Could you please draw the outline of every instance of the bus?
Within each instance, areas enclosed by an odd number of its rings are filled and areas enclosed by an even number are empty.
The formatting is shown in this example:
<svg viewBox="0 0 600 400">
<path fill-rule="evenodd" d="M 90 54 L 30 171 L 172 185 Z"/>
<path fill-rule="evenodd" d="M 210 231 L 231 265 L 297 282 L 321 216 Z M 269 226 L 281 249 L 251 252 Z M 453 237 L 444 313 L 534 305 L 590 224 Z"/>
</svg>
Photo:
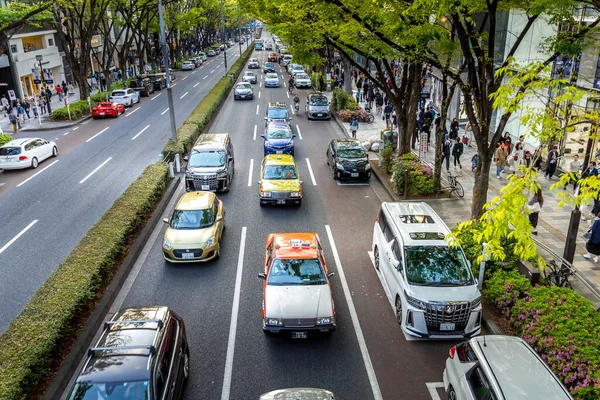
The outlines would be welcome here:
<svg viewBox="0 0 600 400">
<path fill-rule="evenodd" d="M 263 50 L 263 40 L 261 39 L 256 39 L 255 44 L 254 46 L 255 50 Z"/>
</svg>

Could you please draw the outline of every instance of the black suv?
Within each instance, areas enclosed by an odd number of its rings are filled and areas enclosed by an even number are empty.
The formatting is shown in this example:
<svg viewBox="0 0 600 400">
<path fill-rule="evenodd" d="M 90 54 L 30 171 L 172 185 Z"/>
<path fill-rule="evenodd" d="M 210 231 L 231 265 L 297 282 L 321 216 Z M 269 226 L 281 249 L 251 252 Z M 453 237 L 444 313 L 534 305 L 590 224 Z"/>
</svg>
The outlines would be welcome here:
<svg viewBox="0 0 600 400">
<path fill-rule="evenodd" d="M 120 310 L 111 321 L 105 322 L 102 334 L 95 347 L 88 350 L 88 357 L 67 399 L 71 400 L 108 399 L 132 400 L 139 399 L 178 399 L 182 397 L 183 389 L 189 375 L 189 349 L 183 320 L 167 307 L 141 307 Z"/>
<path fill-rule="evenodd" d="M 366 180 L 370 179 L 371 174 L 371 170 L 367 154 L 357 139 L 332 139 L 326 152 L 327 162 L 331 169 L 332 173 L 334 179 L 342 179 L 346 178 Z"/>
<path fill-rule="evenodd" d="M 149 95 L 155 92 L 154 86 L 150 79 L 138 77 L 130 81 L 130 88 L 134 89 L 135 91 L 140 93 L 140 97 L 141 96 L 149 97 Z"/>
<path fill-rule="evenodd" d="M 161 90 L 167 86 L 166 81 L 166 73 L 159 73 L 157 74 L 151 74 L 147 75 L 147 78 L 151 81 L 153 85 L 155 90 Z"/>
</svg>

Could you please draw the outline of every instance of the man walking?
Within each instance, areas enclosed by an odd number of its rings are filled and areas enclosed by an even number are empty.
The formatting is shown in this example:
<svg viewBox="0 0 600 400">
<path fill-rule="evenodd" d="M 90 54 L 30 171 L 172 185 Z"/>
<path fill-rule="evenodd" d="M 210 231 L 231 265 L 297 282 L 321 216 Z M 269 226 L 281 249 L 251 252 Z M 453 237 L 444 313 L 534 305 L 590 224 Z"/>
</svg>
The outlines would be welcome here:
<svg viewBox="0 0 600 400">
<path fill-rule="evenodd" d="M 2 108 L 5 116 L 7 115 L 6 113 L 8 110 L 9 106 L 9 102 L 5 95 L 3 95 L 0 101 L 1 101 Z"/>
<path fill-rule="evenodd" d="M 460 162 L 460 156 L 462 155 L 464 148 L 463 143 L 459 140 L 461 139 L 457 137 L 456 136 L 454 145 L 452 150 L 452 154 L 454 158 L 454 168 L 456 169 L 457 163 L 459 167 L 462 170 L 462 166 Z"/>
<path fill-rule="evenodd" d="M 504 145 L 500 143 L 498 143 L 496 153 L 495 151 L 496 169 L 496 178 L 501 179 L 500 173 L 504 170 L 504 168 L 508 154 Z"/>
<path fill-rule="evenodd" d="M 545 173 L 545 177 L 548 179 L 552 180 L 552 178 L 556 170 L 558 162 L 559 157 L 558 148 L 555 144 L 552 150 L 548 155 L 546 172 Z"/>
</svg>

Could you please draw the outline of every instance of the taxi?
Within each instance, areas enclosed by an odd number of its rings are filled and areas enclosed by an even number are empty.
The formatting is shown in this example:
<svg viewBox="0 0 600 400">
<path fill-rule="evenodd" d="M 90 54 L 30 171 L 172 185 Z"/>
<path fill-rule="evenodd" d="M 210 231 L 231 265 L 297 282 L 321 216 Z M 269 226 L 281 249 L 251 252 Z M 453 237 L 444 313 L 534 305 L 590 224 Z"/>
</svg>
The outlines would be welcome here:
<svg viewBox="0 0 600 400">
<path fill-rule="evenodd" d="M 222 201 L 212 192 L 200 192 L 196 191 L 185 193 L 178 201 L 171 217 L 163 220 L 169 225 L 165 231 L 162 246 L 163 256 L 165 260 L 172 263 L 199 262 L 209 261 L 220 257 L 220 244 L 223 231 L 225 227 L 224 223 L 225 211 Z"/>
<path fill-rule="evenodd" d="M 114 102 L 101 102 L 96 106 L 92 108 L 91 114 L 93 119 L 102 118 L 107 116 L 111 116 L 115 118 L 124 113 L 124 105 Z"/>
<path fill-rule="evenodd" d="M 261 166 L 259 185 L 260 206 L 269 204 L 274 205 L 279 205 L 294 204 L 300 207 L 302 200 L 302 182 L 299 178 L 298 171 L 293 156 L 286 154 L 272 154 L 264 157 Z"/>
<path fill-rule="evenodd" d="M 287 103 L 283 102 L 268 102 L 267 109 L 265 113 L 265 128 L 267 127 L 269 122 L 280 120 L 278 121 L 285 121 L 291 128 L 291 119 L 289 115 Z"/>
<path fill-rule="evenodd" d="M 334 274 L 327 271 L 324 252 L 318 234 L 314 233 L 274 233 L 267 236 L 264 266 L 264 272 L 257 275 L 264 280 L 262 315 L 262 326 L 265 333 L 291 332 L 292 338 L 307 338 L 308 333 L 329 333 L 336 330 L 336 312 L 332 295 L 330 279 Z"/>
</svg>

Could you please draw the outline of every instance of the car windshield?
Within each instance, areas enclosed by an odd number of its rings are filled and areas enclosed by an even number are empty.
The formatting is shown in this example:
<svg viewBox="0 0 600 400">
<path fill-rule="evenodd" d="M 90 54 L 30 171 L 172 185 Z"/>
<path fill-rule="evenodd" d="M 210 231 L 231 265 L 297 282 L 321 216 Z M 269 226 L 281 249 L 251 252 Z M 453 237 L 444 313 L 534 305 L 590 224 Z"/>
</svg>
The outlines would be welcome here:
<svg viewBox="0 0 600 400">
<path fill-rule="evenodd" d="M 248 61 L 252 63 L 253 62 L 258 62 L 258 59 L 256 58 L 252 58 Z"/>
<path fill-rule="evenodd" d="M 278 79 L 278 75 L 274 73 L 269 73 L 265 75 L 265 79 Z"/>
<path fill-rule="evenodd" d="M 0 150 L 0 156 L 11 156 L 21 154 L 21 148 L 19 147 L 1 147 Z"/>
<path fill-rule="evenodd" d="M 296 77 L 298 79 L 310 79 L 308 75 L 309 74 L 302 73 L 301 74 L 297 74 Z"/>
<path fill-rule="evenodd" d="M 294 65 L 293 67 L 292 65 L 292 70 L 299 71 L 303 71 L 303 67 L 298 65 Z"/>
<path fill-rule="evenodd" d="M 251 85 L 247 83 L 243 84 L 239 84 L 237 85 L 237 89 L 251 89 Z"/>
<path fill-rule="evenodd" d="M 267 134 L 266 135 L 267 139 L 291 139 L 292 137 L 292 133 L 290 129 L 284 126 L 269 126 L 267 130 Z"/>
<path fill-rule="evenodd" d="M 126 95 L 125 91 L 114 91 L 111 93 L 111 97 L 122 97 Z"/>
<path fill-rule="evenodd" d="M 275 259 L 269 272 L 268 285 L 323 285 L 327 283 L 323 269 L 318 259 Z"/>
<path fill-rule="evenodd" d="M 264 169 L 263 175 L 263 179 L 270 180 L 289 180 L 298 179 L 295 167 L 292 165 L 266 165 Z"/>
<path fill-rule="evenodd" d="M 213 225 L 213 214 L 211 209 L 197 210 L 176 210 L 173 213 L 170 223 L 170 227 L 174 229 L 201 229 L 209 227 Z"/>
<path fill-rule="evenodd" d="M 266 67 L 274 67 L 274 64 L 270 62 L 268 62 L 263 65 Z"/>
<path fill-rule="evenodd" d="M 225 151 L 221 150 L 210 150 L 205 151 L 193 150 L 188 162 L 188 166 L 193 168 L 200 167 L 220 167 L 225 165 L 226 155 Z"/>
<path fill-rule="evenodd" d="M 321 106 L 326 106 L 328 105 L 328 101 L 327 97 L 323 96 L 312 96 L 310 99 L 310 105 Z"/>
<path fill-rule="evenodd" d="M 462 252 L 459 248 L 453 249 L 446 246 L 410 246 L 405 248 L 405 261 L 407 278 L 410 284 L 424 286 L 463 286 L 474 284 L 469 266 Z"/>
<path fill-rule="evenodd" d="M 360 146 L 352 147 L 340 146 L 338 149 L 338 157 L 345 158 L 363 158 L 367 156 L 364 150 Z"/>
<path fill-rule="evenodd" d="M 276 108 L 269 108 L 267 112 L 267 117 L 271 119 L 287 119 L 288 117 L 288 113 L 287 108 L 278 107 Z"/>
<path fill-rule="evenodd" d="M 252 72 L 246 72 L 245 71 L 244 76 L 253 77 L 256 75 Z"/>
<path fill-rule="evenodd" d="M 104 399 L 127 400 L 150 399 L 149 386 L 149 381 L 145 380 L 143 381 L 121 381 L 104 383 L 88 382 L 77 382 L 70 395 L 67 400 L 93 400 Z"/>
</svg>

